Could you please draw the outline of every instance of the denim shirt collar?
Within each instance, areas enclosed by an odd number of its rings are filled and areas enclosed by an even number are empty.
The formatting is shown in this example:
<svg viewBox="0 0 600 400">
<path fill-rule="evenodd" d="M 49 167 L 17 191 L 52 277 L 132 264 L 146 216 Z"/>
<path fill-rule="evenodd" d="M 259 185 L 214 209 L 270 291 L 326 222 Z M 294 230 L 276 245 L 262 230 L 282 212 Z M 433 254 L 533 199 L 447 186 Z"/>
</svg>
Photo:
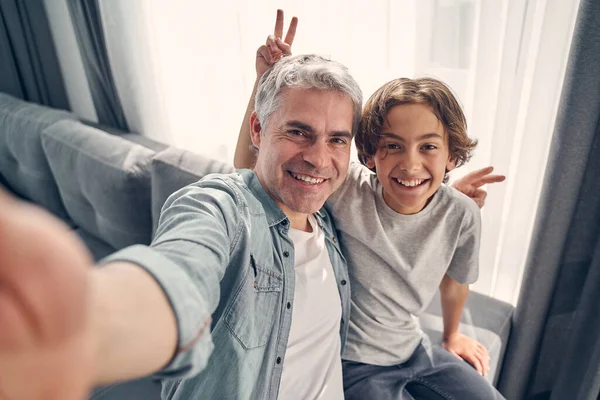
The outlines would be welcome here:
<svg viewBox="0 0 600 400">
<path fill-rule="evenodd" d="M 268 192 L 264 188 L 254 171 L 246 169 L 241 169 L 237 171 L 240 174 L 247 186 L 256 198 L 263 206 L 267 219 L 269 227 L 279 224 L 283 221 L 288 219 L 286 215 L 277 204 Z M 314 214 L 317 220 L 319 227 L 324 230 L 325 234 L 329 238 L 333 236 L 330 227 L 323 221 L 329 216 L 323 207 Z"/>
</svg>

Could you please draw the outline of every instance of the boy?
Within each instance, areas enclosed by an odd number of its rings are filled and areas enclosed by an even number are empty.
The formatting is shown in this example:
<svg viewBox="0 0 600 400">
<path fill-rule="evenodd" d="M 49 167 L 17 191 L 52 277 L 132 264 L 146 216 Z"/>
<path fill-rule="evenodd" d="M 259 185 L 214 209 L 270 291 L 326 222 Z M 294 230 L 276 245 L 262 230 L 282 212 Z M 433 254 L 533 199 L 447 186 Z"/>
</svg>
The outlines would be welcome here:
<svg viewBox="0 0 600 400">
<path fill-rule="evenodd" d="M 341 246 L 348 262 L 352 291 L 352 306 L 350 326 L 343 357 L 345 395 L 347 399 L 382 398 L 403 398 L 404 391 L 417 398 L 493 399 L 500 395 L 470 367 L 452 354 L 467 360 L 483 375 L 490 365 L 487 351 L 482 345 L 458 332 L 459 321 L 468 292 L 468 285 L 477 279 L 480 230 L 480 214 L 476 204 L 460 192 L 444 185 L 447 172 L 467 161 L 476 142 L 467 137 L 465 117 L 460 106 L 448 87 L 438 80 L 429 78 L 411 79 L 402 78 L 388 82 L 373 94 L 364 107 L 362 123 L 355 140 L 361 164 L 351 163 L 346 183 L 325 203 L 333 216 L 339 233 Z M 432 347 L 414 319 L 426 308 L 439 286 L 441 296 L 444 324 L 444 349 Z"/>
<path fill-rule="evenodd" d="M 346 182 L 326 203 L 336 222 L 343 251 L 348 261 L 352 291 L 352 314 L 343 358 L 345 395 L 347 399 L 399 399 L 410 398 L 481 399 L 502 398 L 492 386 L 474 371 L 485 374 L 490 366 L 488 352 L 482 345 L 458 332 L 458 327 L 469 284 L 476 280 L 480 230 L 480 216 L 476 204 L 463 194 L 442 184 L 447 180 L 446 173 L 467 161 L 476 143 L 467 137 L 466 120 L 460 106 L 448 87 L 438 80 L 422 78 L 417 80 L 399 79 L 389 82 L 376 91 L 365 106 L 356 144 L 361 164 L 351 163 Z M 444 349 L 432 347 L 414 319 L 430 302 L 439 285 L 444 321 Z M 291 54 L 290 46 L 294 35 L 288 32 L 285 42 L 280 39 L 283 22 L 283 14 L 279 12 L 275 33 L 257 53 L 257 73 L 283 56 Z M 236 153 L 236 167 L 253 165 L 244 138 L 248 131 L 243 125 Z M 297 20 L 293 20 L 290 31 L 294 32 Z M 462 362 L 459 357 L 471 363 L 475 369 Z M 253 111 L 250 103 L 246 117 Z"/>
</svg>

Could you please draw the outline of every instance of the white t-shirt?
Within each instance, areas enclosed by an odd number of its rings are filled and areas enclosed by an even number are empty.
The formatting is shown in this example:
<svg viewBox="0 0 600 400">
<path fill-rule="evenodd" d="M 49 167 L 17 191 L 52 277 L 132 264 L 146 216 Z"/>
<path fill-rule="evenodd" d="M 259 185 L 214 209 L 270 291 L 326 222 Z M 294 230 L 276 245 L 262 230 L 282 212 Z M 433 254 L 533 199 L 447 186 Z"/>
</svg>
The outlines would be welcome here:
<svg viewBox="0 0 600 400">
<path fill-rule="evenodd" d="M 291 327 L 285 356 L 278 397 L 283 400 L 294 399 L 344 400 L 342 379 L 340 325 L 342 311 L 340 298 L 333 270 L 325 243 L 324 234 L 312 216 L 308 219 L 312 227 L 312 232 L 290 229 L 289 235 L 294 244 L 294 253 L 295 285 Z"/>
</svg>

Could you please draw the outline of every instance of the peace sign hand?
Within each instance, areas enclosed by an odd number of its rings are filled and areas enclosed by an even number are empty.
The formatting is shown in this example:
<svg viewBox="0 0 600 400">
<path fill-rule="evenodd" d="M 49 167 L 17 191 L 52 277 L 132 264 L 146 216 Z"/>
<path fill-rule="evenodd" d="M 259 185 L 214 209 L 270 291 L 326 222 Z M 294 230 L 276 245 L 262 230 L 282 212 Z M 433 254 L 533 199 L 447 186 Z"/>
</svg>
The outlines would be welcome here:
<svg viewBox="0 0 600 400">
<path fill-rule="evenodd" d="M 274 34 L 267 36 L 266 44 L 261 46 L 257 51 L 256 60 L 256 64 L 257 80 L 282 57 L 292 55 L 291 48 L 295 36 L 298 18 L 293 16 L 284 40 L 282 40 L 284 21 L 284 11 L 278 8 L 274 33 Z"/>
<path fill-rule="evenodd" d="M 481 209 L 484 205 L 488 193 L 480 187 L 487 184 L 502 182 L 506 179 L 504 175 L 492 174 L 493 170 L 492 165 L 469 173 L 452 184 L 454 188 L 460 191 L 472 199 Z"/>
</svg>

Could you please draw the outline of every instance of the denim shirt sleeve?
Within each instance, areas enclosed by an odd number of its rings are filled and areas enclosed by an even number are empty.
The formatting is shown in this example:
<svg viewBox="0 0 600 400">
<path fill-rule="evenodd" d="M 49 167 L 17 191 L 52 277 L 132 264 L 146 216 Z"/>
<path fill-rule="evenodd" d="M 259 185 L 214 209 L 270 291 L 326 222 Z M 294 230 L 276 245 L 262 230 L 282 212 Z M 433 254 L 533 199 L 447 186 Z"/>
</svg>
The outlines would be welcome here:
<svg viewBox="0 0 600 400">
<path fill-rule="evenodd" d="M 230 255 L 245 227 L 244 220 L 241 216 L 242 200 L 235 190 L 219 179 L 212 178 L 186 187 L 171 195 L 163 207 L 158 228 L 151 246 L 132 246 L 110 256 L 102 262 L 125 261 L 135 263 L 148 271 L 157 281 L 165 293 L 174 311 L 178 327 L 178 340 L 177 349 L 171 361 L 158 375 L 162 377 L 181 377 L 195 375 L 204 368 L 213 348 L 208 325 L 204 334 L 199 337 L 200 332 L 218 305 L 220 294 L 220 284 L 230 259 Z"/>
</svg>

